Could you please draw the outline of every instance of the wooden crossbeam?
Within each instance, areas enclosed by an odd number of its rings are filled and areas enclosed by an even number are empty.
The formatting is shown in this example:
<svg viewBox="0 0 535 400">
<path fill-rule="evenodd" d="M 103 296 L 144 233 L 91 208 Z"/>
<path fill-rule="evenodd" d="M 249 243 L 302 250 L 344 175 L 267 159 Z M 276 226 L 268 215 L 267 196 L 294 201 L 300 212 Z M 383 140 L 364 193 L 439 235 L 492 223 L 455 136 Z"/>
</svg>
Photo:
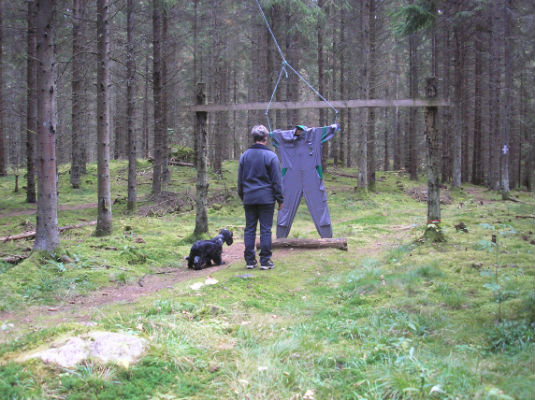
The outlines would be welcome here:
<svg viewBox="0 0 535 400">
<path fill-rule="evenodd" d="M 369 100 L 338 100 L 329 102 L 337 109 L 362 108 L 379 107 L 377 108 L 392 107 L 446 107 L 450 105 L 449 101 L 437 99 L 432 100 L 422 99 L 373 99 Z M 187 111 L 197 112 L 234 111 L 244 111 L 265 110 L 269 103 L 266 102 L 258 103 L 226 104 L 194 105 L 185 107 Z M 269 110 L 313 109 L 324 108 L 330 108 L 330 105 L 322 101 L 306 101 L 302 102 L 272 102 Z"/>
</svg>

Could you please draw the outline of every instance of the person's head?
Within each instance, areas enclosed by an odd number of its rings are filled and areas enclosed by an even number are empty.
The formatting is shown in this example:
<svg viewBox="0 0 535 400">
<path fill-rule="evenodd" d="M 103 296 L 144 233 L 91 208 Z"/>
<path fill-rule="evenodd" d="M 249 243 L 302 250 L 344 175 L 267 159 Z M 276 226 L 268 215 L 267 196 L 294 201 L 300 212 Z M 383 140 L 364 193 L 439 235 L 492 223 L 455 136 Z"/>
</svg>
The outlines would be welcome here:
<svg viewBox="0 0 535 400">
<path fill-rule="evenodd" d="M 254 142 L 257 143 L 263 143 L 267 142 L 267 137 L 269 133 L 266 127 L 262 125 L 257 125 L 252 128 L 251 133 Z"/>
</svg>

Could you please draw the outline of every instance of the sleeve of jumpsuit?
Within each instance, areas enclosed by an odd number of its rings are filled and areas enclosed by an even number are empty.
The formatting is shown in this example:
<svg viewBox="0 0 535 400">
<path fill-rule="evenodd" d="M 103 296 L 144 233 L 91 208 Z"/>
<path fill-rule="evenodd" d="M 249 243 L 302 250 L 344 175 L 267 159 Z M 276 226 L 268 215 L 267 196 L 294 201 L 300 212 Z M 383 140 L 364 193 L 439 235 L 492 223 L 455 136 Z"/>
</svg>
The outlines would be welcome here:
<svg viewBox="0 0 535 400">
<path fill-rule="evenodd" d="M 339 129 L 339 124 L 334 124 L 336 125 L 325 126 L 320 128 L 322 131 L 321 143 L 323 143 L 331 139 L 334 135 Z"/>
</svg>

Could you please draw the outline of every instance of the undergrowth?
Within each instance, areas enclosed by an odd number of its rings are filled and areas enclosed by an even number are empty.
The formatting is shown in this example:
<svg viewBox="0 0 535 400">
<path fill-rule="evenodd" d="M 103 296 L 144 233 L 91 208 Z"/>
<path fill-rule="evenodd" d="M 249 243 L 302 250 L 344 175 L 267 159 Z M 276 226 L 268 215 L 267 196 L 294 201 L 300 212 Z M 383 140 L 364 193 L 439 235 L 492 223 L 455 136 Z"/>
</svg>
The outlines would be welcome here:
<svg viewBox="0 0 535 400">
<path fill-rule="evenodd" d="M 219 283 L 194 290 L 184 281 L 133 304 L 104 306 L 90 316 L 95 328 L 73 323 L 27 332 L 4 319 L 0 328 L 0 398 L 129 399 L 155 398 L 229 399 L 525 399 L 534 398 L 535 313 L 533 235 L 533 220 L 517 217 L 533 214 L 533 198 L 516 192 L 522 203 L 501 202 L 498 194 L 471 187 L 451 193 L 451 203 L 442 207 L 442 226 L 447 242 L 435 244 L 420 241 L 426 229 L 425 203 L 414 201 L 404 190 L 420 186 L 393 172 L 379 174 L 376 193 L 356 194 L 352 179 L 325 174 L 335 237 L 346 236 L 350 251 L 327 249 L 274 253 L 275 269 L 270 271 L 247 271 L 241 261 L 213 274 Z M 49 257 L 36 253 L 18 265 L 0 264 L 0 309 L 21 312 L 30 304 L 58 304 L 102 286 L 130 284 L 142 275 L 163 267 L 185 268 L 183 259 L 193 242 L 194 213 L 176 211 L 159 216 L 128 216 L 120 203 L 114 210 L 114 234 L 105 238 L 94 238 L 91 227 L 64 232 L 61 251 Z M 21 355 L 67 334 L 73 335 L 93 329 L 117 331 L 142 336 L 151 344 L 140 361 L 129 368 L 89 360 L 71 369 L 63 369 L 37 361 L 15 362 Z M 209 210 L 210 236 L 223 227 L 231 227 L 238 242 L 243 236 L 243 211 L 237 198 L 228 198 Z M 89 201 L 96 181 L 91 168 L 82 194 L 68 188 L 68 174 L 60 175 L 60 193 L 72 203 Z M 314 226 L 303 202 L 292 228 L 291 237 L 316 237 Z M 210 190 L 235 191 L 236 162 L 227 162 L 222 178 L 211 177 Z M 191 168 L 173 170 L 172 186 L 180 194 L 183 187 L 195 181 Z M 60 213 L 60 219 L 67 224 L 94 217 L 94 209 Z M 33 221 L 27 215 L 0 221 L 2 235 Z M 125 163 L 111 163 L 117 182 L 124 182 Z M 10 208 L 24 208 L 22 197 L 11 196 L 2 203 Z M 9 243 L 3 251 L 14 254 L 25 250 L 28 243 Z M 146 164 L 139 164 L 142 179 L 148 179 Z M 455 228 L 462 221 L 466 230 Z"/>
</svg>

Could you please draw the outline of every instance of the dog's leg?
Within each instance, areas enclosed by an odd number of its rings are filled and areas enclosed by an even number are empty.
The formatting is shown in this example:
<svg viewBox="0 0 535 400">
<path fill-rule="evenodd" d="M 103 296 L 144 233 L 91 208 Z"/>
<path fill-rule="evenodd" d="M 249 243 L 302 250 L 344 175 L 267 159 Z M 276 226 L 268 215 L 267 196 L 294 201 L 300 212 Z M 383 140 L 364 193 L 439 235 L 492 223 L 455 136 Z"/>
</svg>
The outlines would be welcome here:
<svg viewBox="0 0 535 400">
<path fill-rule="evenodd" d="M 221 251 L 219 251 L 215 253 L 213 258 L 215 265 L 222 265 L 223 263 L 222 259 L 222 255 Z"/>
<path fill-rule="evenodd" d="M 190 255 L 187 257 L 186 258 L 188 261 L 188 268 L 193 268 L 194 262 L 194 258 L 195 258 L 192 251 L 191 253 L 190 251 Z"/>
</svg>

